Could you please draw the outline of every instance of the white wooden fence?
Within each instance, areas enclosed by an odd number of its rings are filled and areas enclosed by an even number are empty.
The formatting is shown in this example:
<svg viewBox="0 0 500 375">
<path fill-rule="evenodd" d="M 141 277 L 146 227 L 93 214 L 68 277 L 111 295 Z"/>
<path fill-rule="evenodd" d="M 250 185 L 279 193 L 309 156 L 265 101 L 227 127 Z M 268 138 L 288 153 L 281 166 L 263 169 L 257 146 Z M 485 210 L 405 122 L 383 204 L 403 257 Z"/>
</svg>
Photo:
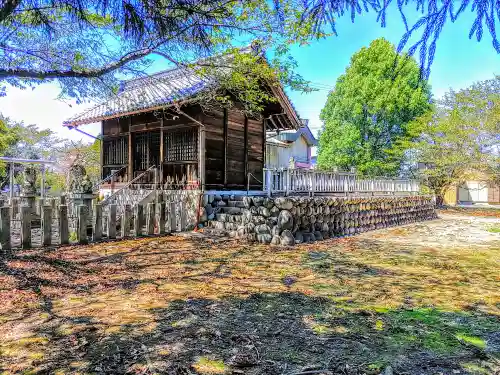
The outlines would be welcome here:
<svg viewBox="0 0 500 375">
<path fill-rule="evenodd" d="M 290 195 L 300 193 L 307 193 L 311 195 L 318 194 L 332 193 L 355 194 L 381 194 L 415 194 L 419 192 L 420 188 L 419 184 L 416 180 L 396 179 L 375 178 L 367 179 L 358 179 L 355 173 L 349 172 L 334 172 L 320 171 L 305 169 L 264 169 L 264 189 L 269 196 L 279 194 Z"/>
</svg>

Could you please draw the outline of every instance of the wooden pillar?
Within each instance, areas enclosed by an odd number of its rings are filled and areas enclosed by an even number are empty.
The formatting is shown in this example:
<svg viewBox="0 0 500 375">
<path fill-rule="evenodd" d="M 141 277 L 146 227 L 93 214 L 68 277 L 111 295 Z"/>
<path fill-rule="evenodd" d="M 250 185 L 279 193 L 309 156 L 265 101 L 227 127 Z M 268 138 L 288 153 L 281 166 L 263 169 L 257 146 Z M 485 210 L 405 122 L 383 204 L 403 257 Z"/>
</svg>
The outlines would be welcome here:
<svg viewBox="0 0 500 375">
<path fill-rule="evenodd" d="M 93 241 L 100 241 L 102 238 L 102 215 L 103 213 L 101 204 L 97 204 L 94 206 L 93 235 Z"/>
<path fill-rule="evenodd" d="M 107 235 L 108 239 L 115 239 L 116 237 L 116 204 L 109 204 L 108 211 L 108 216 Z"/>
<path fill-rule="evenodd" d="M 76 232 L 77 240 L 79 244 L 87 244 L 88 242 L 87 232 L 88 212 L 88 207 L 85 205 L 79 205 L 77 208 L 77 225 Z"/>
<path fill-rule="evenodd" d="M 69 242 L 69 232 L 68 211 L 68 206 L 64 204 L 63 204 L 59 206 L 59 231 L 60 243 L 61 245 L 68 244 Z"/>
<path fill-rule="evenodd" d="M 144 217 L 143 206 L 139 204 L 136 204 L 134 208 L 134 233 L 136 237 L 141 236 L 142 234 L 142 228 L 144 221 Z"/>
<path fill-rule="evenodd" d="M 249 187 L 248 164 L 248 118 L 249 117 L 245 116 L 244 125 L 244 175 L 245 187 L 246 185 L 248 189 Z"/>
<path fill-rule="evenodd" d="M 101 130 L 100 135 L 101 133 L 100 140 L 100 180 L 102 181 L 104 178 L 104 167 L 103 169 L 104 161 L 104 144 L 103 140 L 104 130 L 104 121 L 101 121 Z"/>
<path fill-rule="evenodd" d="M 50 246 L 52 241 L 52 208 L 49 206 L 42 206 L 41 209 L 41 226 L 42 246 Z"/>
<path fill-rule="evenodd" d="M 130 123 L 131 122 L 131 118 L 129 117 L 128 119 L 129 123 L 128 144 L 128 173 L 127 171 L 128 178 L 128 182 L 132 181 L 134 177 L 133 176 L 133 149 L 132 140 L 133 140 Z"/>
<path fill-rule="evenodd" d="M 160 125 L 160 155 L 159 162 L 160 160 L 159 169 L 159 182 L 160 186 L 163 186 L 163 182 L 164 176 L 163 172 L 164 154 L 164 134 L 163 129 L 164 121 L 163 117 L 162 117 Z"/>
<path fill-rule="evenodd" d="M 223 174 L 223 183 L 225 188 L 227 185 L 227 176 L 228 162 L 227 158 L 228 138 L 228 111 L 225 107 L 224 111 L 223 126 L 223 137 L 224 141 L 223 156 L 224 158 L 223 163 L 224 167 Z"/>
<path fill-rule="evenodd" d="M 31 226 L 32 208 L 28 206 L 22 206 L 21 209 L 21 245 L 23 249 L 27 249 L 31 248 Z"/>
<path fill-rule="evenodd" d="M 11 248 L 11 208 L 7 206 L 2 206 L 4 207 L 0 207 L 0 250 L 7 250 Z"/>
<path fill-rule="evenodd" d="M 201 125 L 198 130 L 198 177 L 201 191 L 205 191 L 205 174 L 206 164 L 205 135 L 205 128 Z"/>
<path fill-rule="evenodd" d="M 263 120 L 262 123 L 262 133 L 263 131 L 262 140 L 262 168 L 263 170 L 266 165 L 266 120 Z"/>
</svg>

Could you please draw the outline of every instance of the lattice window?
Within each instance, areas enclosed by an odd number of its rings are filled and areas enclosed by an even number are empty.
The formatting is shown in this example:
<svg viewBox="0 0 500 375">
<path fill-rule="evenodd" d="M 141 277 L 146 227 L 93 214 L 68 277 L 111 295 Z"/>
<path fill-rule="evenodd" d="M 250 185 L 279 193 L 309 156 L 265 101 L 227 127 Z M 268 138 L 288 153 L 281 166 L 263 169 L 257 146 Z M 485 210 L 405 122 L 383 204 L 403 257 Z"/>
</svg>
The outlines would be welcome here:
<svg viewBox="0 0 500 375">
<path fill-rule="evenodd" d="M 145 170 L 149 167 L 148 162 L 148 133 L 135 133 L 134 136 L 134 170 Z"/>
<path fill-rule="evenodd" d="M 161 141 L 160 132 L 150 132 L 149 135 L 149 145 L 150 143 L 149 152 L 150 150 L 149 157 L 149 166 L 154 165 L 159 166 L 160 162 L 160 143 Z"/>
<path fill-rule="evenodd" d="M 145 170 L 154 165 L 158 166 L 160 159 L 160 132 L 156 131 L 151 132 L 137 133 L 134 136 L 134 160 L 135 170 Z"/>
<path fill-rule="evenodd" d="M 103 165 L 124 165 L 128 163 L 128 137 L 117 137 L 119 138 L 108 139 L 103 141 Z"/>
<path fill-rule="evenodd" d="M 165 145 L 164 162 L 196 161 L 198 157 L 198 132 L 197 128 L 191 128 L 168 132 L 164 134 L 165 140 Z"/>
</svg>

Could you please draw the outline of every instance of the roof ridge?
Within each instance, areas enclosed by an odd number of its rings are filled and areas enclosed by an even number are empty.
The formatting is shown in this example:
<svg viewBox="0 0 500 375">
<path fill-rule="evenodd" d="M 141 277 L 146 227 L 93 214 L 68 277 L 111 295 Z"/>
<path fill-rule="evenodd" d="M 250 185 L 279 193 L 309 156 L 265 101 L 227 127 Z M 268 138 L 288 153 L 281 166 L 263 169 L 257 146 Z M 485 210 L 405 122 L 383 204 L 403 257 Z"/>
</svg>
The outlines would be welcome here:
<svg viewBox="0 0 500 375">
<path fill-rule="evenodd" d="M 182 73 L 186 73 L 190 75 L 194 74 L 194 68 L 190 68 L 188 65 L 192 64 L 196 65 L 196 64 L 201 62 L 220 59 L 227 58 L 231 56 L 231 54 L 221 54 L 217 56 L 211 56 L 199 59 L 192 63 L 188 63 L 181 66 L 172 67 L 143 77 L 134 78 L 127 80 L 123 80 L 120 85 L 120 89 L 119 92 L 121 92 L 136 88 L 142 84 L 147 83 L 154 83 L 154 79 L 162 80 L 167 79 L 178 78 Z M 239 49 L 240 52 L 247 53 L 252 51 L 252 46 L 247 46 Z M 175 77 L 171 77 L 175 75 Z"/>
</svg>

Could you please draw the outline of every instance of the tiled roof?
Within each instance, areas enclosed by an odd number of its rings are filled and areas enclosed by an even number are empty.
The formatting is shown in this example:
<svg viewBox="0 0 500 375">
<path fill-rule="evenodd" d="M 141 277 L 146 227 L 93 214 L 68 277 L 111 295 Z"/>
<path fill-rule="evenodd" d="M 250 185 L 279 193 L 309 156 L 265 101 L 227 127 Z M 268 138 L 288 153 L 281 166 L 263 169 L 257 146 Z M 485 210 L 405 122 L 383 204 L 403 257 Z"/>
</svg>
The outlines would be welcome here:
<svg viewBox="0 0 500 375">
<path fill-rule="evenodd" d="M 209 77 L 201 77 L 193 69 L 181 67 L 165 71 L 142 78 L 135 79 L 123 82 L 122 87 L 119 92 L 106 101 L 96 105 L 65 121 L 62 125 L 72 127 L 97 122 L 108 119 L 164 108 L 178 101 L 188 101 L 207 88 L 216 84 L 216 80 Z M 298 129 L 302 124 L 296 111 L 288 96 L 280 85 L 270 85 L 271 89 L 286 113 L 293 127 Z M 245 53 L 251 52 L 251 48 L 247 47 L 240 50 Z"/>
<path fill-rule="evenodd" d="M 141 78 L 124 82 L 120 91 L 105 102 L 96 105 L 64 122 L 64 126 L 76 126 L 101 121 L 107 119 L 146 111 L 166 106 L 176 101 L 189 99 L 199 93 L 211 84 L 208 80 L 197 75 L 193 70 L 182 68 L 177 68 Z"/>
</svg>

